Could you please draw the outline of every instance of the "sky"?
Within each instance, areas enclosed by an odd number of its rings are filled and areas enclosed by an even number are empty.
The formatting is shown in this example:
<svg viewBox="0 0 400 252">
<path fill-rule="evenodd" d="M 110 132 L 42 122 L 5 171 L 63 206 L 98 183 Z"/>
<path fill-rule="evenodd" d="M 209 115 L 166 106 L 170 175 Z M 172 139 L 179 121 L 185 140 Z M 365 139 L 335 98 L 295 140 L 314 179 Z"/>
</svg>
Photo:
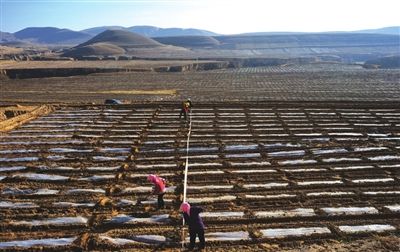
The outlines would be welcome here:
<svg viewBox="0 0 400 252">
<path fill-rule="evenodd" d="M 300 32 L 347 31 L 377 28 L 400 25 L 400 16 L 398 12 L 398 0 L 0 0 L 0 31 L 15 32 L 27 27 L 54 27 L 78 30 L 99 26 L 118 25 L 128 27 L 138 25 L 150 25 L 165 28 L 171 27 L 204 29 L 222 34 L 233 34 L 251 32 L 293 31 Z"/>
</svg>

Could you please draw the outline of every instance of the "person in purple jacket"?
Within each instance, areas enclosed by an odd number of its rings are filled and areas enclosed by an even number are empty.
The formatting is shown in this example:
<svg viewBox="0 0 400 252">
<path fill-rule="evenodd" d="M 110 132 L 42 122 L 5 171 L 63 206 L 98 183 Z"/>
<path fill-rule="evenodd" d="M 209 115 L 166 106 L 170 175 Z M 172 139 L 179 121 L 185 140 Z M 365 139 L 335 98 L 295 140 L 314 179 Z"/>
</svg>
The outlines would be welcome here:
<svg viewBox="0 0 400 252">
<path fill-rule="evenodd" d="M 186 224 L 189 226 L 190 242 L 188 249 L 191 250 L 194 248 L 195 244 L 196 236 L 198 236 L 200 242 L 199 247 L 199 249 L 205 249 L 204 224 L 201 217 L 200 218 L 200 213 L 204 210 L 200 207 L 196 207 L 196 206 L 191 207 L 189 203 L 185 202 L 183 202 L 180 208 L 183 213 L 183 216 Z"/>
</svg>

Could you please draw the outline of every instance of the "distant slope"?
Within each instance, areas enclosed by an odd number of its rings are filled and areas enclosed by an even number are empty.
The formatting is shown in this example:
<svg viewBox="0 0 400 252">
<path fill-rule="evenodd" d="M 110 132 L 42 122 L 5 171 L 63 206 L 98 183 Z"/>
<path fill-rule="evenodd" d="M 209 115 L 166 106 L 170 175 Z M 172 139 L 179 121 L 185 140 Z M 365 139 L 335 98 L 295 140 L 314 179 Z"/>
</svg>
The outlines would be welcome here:
<svg viewBox="0 0 400 252">
<path fill-rule="evenodd" d="M 83 30 L 79 31 L 81 32 L 89 34 L 93 36 L 95 36 L 107 30 L 126 30 L 127 28 L 120 26 L 99 26 L 101 27 L 96 27 L 90 28 Z"/>
<path fill-rule="evenodd" d="M 95 36 L 107 30 L 123 30 L 132 32 L 148 37 L 160 37 L 181 36 L 214 36 L 219 34 L 208 31 L 199 29 L 195 29 L 189 28 L 191 29 L 175 28 L 161 28 L 153 26 L 134 26 L 130 27 L 114 26 L 102 26 L 98 27 L 94 27 L 80 31 L 81 32 L 89 34 Z"/>
<path fill-rule="evenodd" d="M 396 55 L 398 56 L 391 56 L 378 58 L 370 60 L 367 60 L 364 65 L 364 66 L 368 68 L 371 66 L 376 66 L 379 68 L 400 68 L 400 55 Z"/>
<path fill-rule="evenodd" d="M 400 26 L 394 26 L 392 27 L 387 27 L 375 29 L 369 29 L 353 31 L 347 31 L 349 32 L 343 31 L 338 31 L 318 32 L 287 32 L 283 31 L 273 32 L 258 32 L 246 33 L 238 34 L 236 35 L 249 36 L 253 36 L 274 35 L 285 35 L 306 34 L 331 34 L 352 33 L 362 33 L 373 34 L 394 35 L 400 35 Z"/>
<path fill-rule="evenodd" d="M 0 30 L 0 43 L 3 42 L 7 41 L 11 41 L 16 40 L 15 36 L 11 33 L 5 32 L 1 32 Z"/>
<path fill-rule="evenodd" d="M 391 27 L 387 27 L 376 29 L 371 29 L 363 30 L 353 31 L 356 33 L 370 33 L 381 34 L 385 34 L 400 35 L 400 26 L 395 26 Z"/>
<path fill-rule="evenodd" d="M 253 36 L 245 35 L 219 36 L 213 37 L 219 41 L 220 41 L 222 47 L 233 49 L 244 49 L 267 48 L 279 48 L 302 47 L 349 47 L 353 46 L 357 47 L 362 46 L 384 46 L 386 45 L 395 46 L 400 44 L 400 36 L 391 35 L 371 34 L 345 33 L 312 33 L 310 34 L 296 34 L 274 35 Z"/>
<path fill-rule="evenodd" d="M 135 33 L 130 32 L 121 30 L 106 30 L 86 42 L 79 45 L 78 47 L 80 47 L 96 43 L 107 43 L 122 47 L 145 47 L 145 48 L 162 46 L 163 45 L 154 40 Z"/>
<path fill-rule="evenodd" d="M 219 35 L 215 33 L 210 31 L 190 28 L 189 29 L 177 28 L 162 28 L 151 26 L 134 26 L 128 28 L 129 31 L 141 34 L 142 35 L 149 37 L 162 37 L 183 36 L 212 36 Z"/>
<path fill-rule="evenodd" d="M 35 43 L 48 44 L 78 44 L 91 38 L 91 35 L 66 29 L 62 29 L 51 27 L 33 27 L 29 28 L 26 28 L 13 34 L 18 39 L 28 41 Z"/>
<path fill-rule="evenodd" d="M 189 48 L 196 47 L 214 47 L 219 45 L 220 43 L 218 40 L 210 36 L 179 36 L 175 37 L 160 37 L 152 38 L 155 40 L 161 43 L 169 45 L 180 46 Z"/>
</svg>

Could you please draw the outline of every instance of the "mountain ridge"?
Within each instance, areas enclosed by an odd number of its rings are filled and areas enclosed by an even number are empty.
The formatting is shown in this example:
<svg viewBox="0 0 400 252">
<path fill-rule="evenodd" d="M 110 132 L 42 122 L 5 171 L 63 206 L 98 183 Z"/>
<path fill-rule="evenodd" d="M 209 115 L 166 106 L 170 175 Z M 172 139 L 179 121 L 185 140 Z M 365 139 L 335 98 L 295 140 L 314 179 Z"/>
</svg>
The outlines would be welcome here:
<svg viewBox="0 0 400 252">
<path fill-rule="evenodd" d="M 247 33 L 228 35 L 221 35 L 210 31 L 190 28 L 186 29 L 180 28 L 161 28 L 153 26 L 134 26 L 130 27 L 116 26 L 100 26 L 86 29 L 79 31 L 75 31 L 68 29 L 62 29 L 54 27 L 28 27 L 14 33 L 2 32 L 0 30 L 0 43 L 20 42 L 27 42 L 35 44 L 60 45 L 77 45 L 83 43 L 101 33 L 107 30 L 117 30 L 133 32 L 144 36 L 153 38 L 176 37 L 214 37 L 214 38 L 224 36 L 254 36 L 277 35 L 313 34 L 355 33 L 362 33 L 375 34 L 390 35 L 392 34 L 400 36 L 400 26 L 385 27 L 377 29 L 359 30 L 351 32 L 323 32 L 319 33 L 301 32 L 265 32 Z"/>
</svg>

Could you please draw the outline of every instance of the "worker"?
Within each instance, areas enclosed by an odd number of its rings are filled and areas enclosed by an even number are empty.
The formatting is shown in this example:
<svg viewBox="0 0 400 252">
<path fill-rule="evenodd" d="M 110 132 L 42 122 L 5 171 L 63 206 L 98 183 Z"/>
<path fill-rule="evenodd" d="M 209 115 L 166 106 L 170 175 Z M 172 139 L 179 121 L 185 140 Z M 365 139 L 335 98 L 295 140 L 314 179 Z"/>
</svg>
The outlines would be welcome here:
<svg viewBox="0 0 400 252">
<path fill-rule="evenodd" d="M 189 203 L 185 202 L 183 202 L 180 207 L 180 209 L 183 213 L 183 216 L 186 224 L 189 226 L 190 242 L 188 249 L 190 250 L 194 249 L 195 244 L 196 236 L 198 236 L 200 242 L 199 247 L 200 250 L 205 248 L 204 226 L 204 224 L 200 215 L 200 213 L 204 211 L 201 207 L 197 207 L 195 206 L 191 207 Z"/>
<path fill-rule="evenodd" d="M 160 209 L 164 208 L 165 204 L 164 200 L 163 198 L 166 191 L 166 180 L 160 177 L 153 174 L 150 175 L 148 175 L 147 180 L 152 183 L 153 183 L 154 188 L 153 186 L 152 194 L 157 195 L 158 197 L 157 204 L 158 202 L 158 209 Z"/>
<path fill-rule="evenodd" d="M 182 104 L 179 118 L 180 120 L 183 114 L 184 116 L 185 121 L 187 121 L 187 116 L 190 112 L 192 108 L 192 103 L 190 98 L 189 98 L 182 102 Z"/>
</svg>

